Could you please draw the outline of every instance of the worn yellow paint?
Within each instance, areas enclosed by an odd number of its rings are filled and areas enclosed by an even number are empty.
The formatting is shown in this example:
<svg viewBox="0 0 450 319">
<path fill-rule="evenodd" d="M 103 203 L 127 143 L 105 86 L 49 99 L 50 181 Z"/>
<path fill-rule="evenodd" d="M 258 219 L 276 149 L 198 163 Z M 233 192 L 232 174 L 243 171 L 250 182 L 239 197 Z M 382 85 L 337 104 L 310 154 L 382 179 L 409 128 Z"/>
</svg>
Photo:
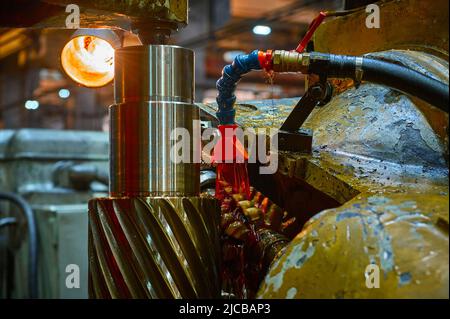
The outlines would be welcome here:
<svg viewBox="0 0 450 319">
<path fill-rule="evenodd" d="M 445 0 L 424 1 L 420 0 L 389 0 L 376 2 L 380 7 L 380 28 L 367 28 L 365 22 L 368 15 L 364 9 L 350 15 L 327 20 L 316 32 L 314 38 L 315 50 L 319 52 L 328 52 L 338 54 L 361 55 L 367 53 L 395 49 L 407 49 L 432 52 L 448 59 L 449 33 L 448 29 L 449 23 L 448 16 L 449 2 Z"/>
<path fill-rule="evenodd" d="M 315 108 L 303 127 L 313 130 L 313 151 L 310 155 L 278 152 L 278 174 L 306 182 L 316 190 L 329 196 L 341 205 L 321 212 L 312 218 L 272 265 L 258 292 L 258 298 L 449 298 L 449 193 L 448 170 L 448 115 L 415 98 L 406 96 L 382 86 L 366 83 L 355 89 L 351 81 L 334 80 L 335 96 L 327 105 Z M 315 51 L 353 55 L 396 49 L 385 53 L 427 71 L 448 84 L 448 1 L 401 0 L 397 1 L 380 1 L 381 13 L 381 29 L 369 29 L 365 27 L 366 12 L 362 10 L 348 16 L 329 20 L 317 30 L 314 41 Z M 250 102 L 245 106 L 237 106 L 237 122 L 244 127 L 263 128 L 279 128 L 296 103 L 296 100 Z M 367 288 L 365 270 L 370 263 L 380 268 L 380 288 Z M 206 110 L 212 114 L 215 106 L 205 106 Z"/>
<path fill-rule="evenodd" d="M 258 298 L 444 298 L 448 298 L 448 284 L 449 276 L 448 259 L 448 194 L 402 194 L 376 195 L 367 193 L 359 196 L 340 207 L 322 212 L 307 223 L 302 231 L 290 244 L 283 255 L 273 264 L 258 293 Z M 380 270 L 379 288 L 367 288 L 365 272 L 369 264 L 377 265 Z M 446 211 L 445 217 L 438 216 Z"/>
<path fill-rule="evenodd" d="M 287 176 L 305 181 L 310 185 L 338 201 L 342 206 L 322 212 L 309 221 L 288 247 L 285 253 L 273 264 L 258 293 L 260 298 L 448 298 L 448 240 L 449 200 L 448 171 L 445 167 L 444 157 L 447 151 L 442 140 L 434 131 L 421 112 L 414 108 L 410 101 L 395 95 L 391 97 L 388 89 L 370 84 L 363 84 L 358 90 L 352 89 L 337 96 L 326 106 L 315 109 L 304 126 L 314 131 L 313 152 L 310 156 L 283 152 L 279 154 L 279 172 Z M 380 288 L 370 289 L 366 287 L 365 268 L 372 263 L 381 269 Z M 410 150 L 411 154 L 401 154 Z M 413 131 L 417 137 L 410 136 Z"/>
</svg>

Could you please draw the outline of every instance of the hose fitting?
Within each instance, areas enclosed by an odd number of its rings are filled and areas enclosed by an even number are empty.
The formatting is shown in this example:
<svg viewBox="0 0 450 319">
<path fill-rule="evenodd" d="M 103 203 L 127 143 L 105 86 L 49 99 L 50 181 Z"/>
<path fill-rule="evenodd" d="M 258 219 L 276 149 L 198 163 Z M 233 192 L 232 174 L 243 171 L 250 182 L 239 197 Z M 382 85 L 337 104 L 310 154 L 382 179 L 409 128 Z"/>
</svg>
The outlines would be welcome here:
<svg viewBox="0 0 450 319">
<path fill-rule="evenodd" d="M 305 74 L 308 73 L 309 65 L 309 53 L 299 53 L 295 51 L 275 50 L 273 54 L 272 69 L 275 72 L 300 72 Z"/>
</svg>

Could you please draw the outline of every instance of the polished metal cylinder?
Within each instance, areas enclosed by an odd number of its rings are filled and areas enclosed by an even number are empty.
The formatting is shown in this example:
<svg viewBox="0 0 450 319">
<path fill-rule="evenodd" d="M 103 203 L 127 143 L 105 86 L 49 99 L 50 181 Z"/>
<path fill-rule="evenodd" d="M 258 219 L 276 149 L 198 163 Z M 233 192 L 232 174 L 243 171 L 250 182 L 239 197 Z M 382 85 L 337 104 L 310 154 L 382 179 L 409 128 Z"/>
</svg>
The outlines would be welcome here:
<svg viewBox="0 0 450 319">
<path fill-rule="evenodd" d="M 195 196 L 199 194 L 199 146 L 200 138 L 199 110 L 194 104 L 194 56 L 191 50 L 174 46 L 153 45 L 145 46 L 126 47 L 115 51 L 115 104 L 110 107 L 110 196 Z M 177 151 L 183 154 L 181 163 Z M 176 134 L 187 133 L 182 137 Z M 182 151 L 178 146 L 182 142 Z"/>
<path fill-rule="evenodd" d="M 194 53 L 192 50 L 176 46 L 160 45 L 152 45 L 148 46 L 140 46 L 126 47 L 116 50 L 115 59 L 115 103 L 125 103 L 131 101 L 177 101 L 192 104 L 194 100 Z"/>
</svg>

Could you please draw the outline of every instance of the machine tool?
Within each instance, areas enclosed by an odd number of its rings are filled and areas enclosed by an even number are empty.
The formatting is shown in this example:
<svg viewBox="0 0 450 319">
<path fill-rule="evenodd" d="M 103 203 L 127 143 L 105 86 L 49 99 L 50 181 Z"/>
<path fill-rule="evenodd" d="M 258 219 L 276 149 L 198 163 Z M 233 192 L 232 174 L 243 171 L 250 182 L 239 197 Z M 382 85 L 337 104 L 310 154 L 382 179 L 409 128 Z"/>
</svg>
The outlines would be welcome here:
<svg viewBox="0 0 450 319">
<path fill-rule="evenodd" d="M 90 298 L 448 298 L 449 281 L 448 96 L 448 1 L 439 0 L 430 5 L 417 0 L 377 1 L 383 13 L 383 32 L 362 27 L 367 15 L 364 7 L 356 6 L 329 19 L 321 14 L 297 49 L 257 48 L 247 54 L 238 55 L 230 65 L 225 66 L 217 84 L 217 103 L 195 103 L 194 51 L 169 44 L 170 35 L 188 22 L 188 1 L 40 1 L 41 5 L 63 7 L 72 2 L 81 7 L 81 29 L 71 36 L 61 55 L 62 66 L 70 78 L 87 87 L 99 87 L 114 81 L 114 104 L 109 107 L 109 175 L 104 157 L 101 163 L 85 163 L 94 159 L 81 158 L 56 165 L 52 183 L 78 190 L 84 202 L 91 196 L 87 209 L 89 222 L 80 232 L 88 242 L 84 264 L 90 268 L 86 281 Z M 230 125 L 246 128 L 276 129 L 277 134 L 267 137 L 269 148 L 267 156 L 279 161 L 275 174 L 260 174 L 261 163 L 247 163 L 249 183 L 242 189 L 225 186 L 214 196 L 216 164 L 199 162 L 202 157 L 201 122 L 207 126 Z M 254 70 L 270 76 L 286 73 L 301 73 L 307 76 L 305 95 L 300 98 L 239 102 L 234 94 L 241 78 Z M 0 145 L 2 166 L 12 165 L 9 160 L 16 155 L 6 145 L 20 144 L 21 132 L 10 132 Z M 41 27 L 60 26 L 65 14 L 59 13 L 51 17 L 43 15 L 37 25 Z M 102 67 L 84 62 L 84 58 L 93 56 L 96 50 L 102 53 Z M 179 142 L 188 147 L 187 160 L 177 161 Z M 88 191 L 85 183 L 109 184 L 108 190 Z M 123 30 L 136 35 L 133 45 L 126 45 Z M 10 20 L 1 24 L 26 27 L 23 22 Z M 95 152 L 102 150 L 106 156 L 105 144 L 97 141 Z M 378 273 L 378 284 L 373 284 L 373 271 Z M 429 21 L 418 29 L 416 22 Z M 277 148 L 268 142 L 277 139 Z M 182 132 L 187 133 L 188 139 L 180 138 Z M 16 191 L 21 187 L 10 187 L 9 191 Z M 4 224 L 15 224 L 10 218 Z"/>
</svg>

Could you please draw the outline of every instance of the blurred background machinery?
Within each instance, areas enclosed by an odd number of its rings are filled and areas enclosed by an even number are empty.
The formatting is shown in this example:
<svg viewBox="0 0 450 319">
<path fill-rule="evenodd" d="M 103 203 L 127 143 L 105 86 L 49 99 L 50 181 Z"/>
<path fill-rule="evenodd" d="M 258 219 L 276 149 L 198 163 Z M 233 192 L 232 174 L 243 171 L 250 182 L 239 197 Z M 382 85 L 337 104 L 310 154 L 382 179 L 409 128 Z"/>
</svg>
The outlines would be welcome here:
<svg viewBox="0 0 450 319">
<path fill-rule="evenodd" d="M 0 134 L 0 157 L 1 195 L 9 195 L 9 197 L 0 197 L 2 218 L 13 218 L 15 223 L 1 228 L 1 266 L 2 297 L 27 298 L 31 296 L 45 298 L 87 298 L 87 288 L 84 284 L 80 289 L 68 289 L 65 284 L 67 265 L 74 264 L 80 266 L 80 279 L 87 283 L 87 202 L 91 197 L 106 194 L 108 179 L 108 136 L 102 132 L 90 132 L 32 129 L 19 130 L 2 130 Z M 30 219 L 16 203 L 8 200 L 12 196 L 20 196 L 33 213 L 34 218 Z M 37 231 L 30 239 L 29 227 Z M 37 256 L 30 255 L 30 250 L 34 251 Z"/>
<path fill-rule="evenodd" d="M 136 82 L 129 74 L 138 74 L 140 80 L 156 75 L 156 83 L 165 82 L 168 69 L 150 68 L 151 60 L 166 51 L 166 56 L 185 55 L 184 61 L 171 60 L 166 67 L 188 68 L 182 74 L 192 75 L 194 64 L 188 50 L 171 47 L 176 44 L 195 51 L 195 77 L 178 86 L 184 93 L 169 92 L 158 102 L 165 105 L 177 102 L 192 104 L 196 90 L 197 115 L 205 128 L 218 125 L 215 82 L 221 75 L 222 67 L 239 55 L 257 49 L 294 49 L 320 10 L 347 10 L 341 16 L 326 20 L 317 30 L 308 49 L 324 53 L 362 55 L 404 66 L 448 84 L 448 1 L 379 1 L 382 29 L 365 28 L 365 6 L 373 1 L 190 1 L 189 22 L 187 1 L 146 2 L 102 1 L 70 1 L 81 5 L 80 27 L 108 33 L 112 50 L 105 50 L 105 74 L 111 74 L 110 51 L 122 58 L 124 69 L 116 68 L 116 74 L 127 80 L 115 83 L 117 93 L 114 100 L 112 78 L 90 85 L 70 75 L 65 77 L 59 52 L 75 37 L 72 30 L 65 30 L 67 1 L 3 1 L 0 16 L 0 129 L 0 189 L 4 194 L 0 199 L 0 292 L 2 297 L 84 298 L 88 296 L 87 202 L 90 198 L 91 232 L 91 268 L 91 297 L 217 297 L 221 277 L 223 297 L 232 298 L 448 298 L 448 113 L 425 102 L 382 85 L 343 79 L 329 79 L 333 97 L 325 105 L 315 106 L 301 120 L 306 143 L 300 147 L 290 142 L 279 148 L 279 167 L 274 175 L 259 175 L 257 165 L 249 165 L 251 185 L 255 188 L 249 201 L 236 196 L 222 207 L 221 231 L 222 255 L 214 243 L 217 239 L 217 219 L 208 217 L 217 210 L 213 200 L 209 199 L 215 179 L 213 166 L 183 167 L 184 177 L 170 175 L 179 168 L 152 172 L 160 158 L 150 156 L 151 143 L 159 140 L 146 125 L 136 126 L 118 119 L 139 119 L 158 125 L 158 114 L 151 111 L 153 88 Z M 272 79 L 253 71 L 243 78 L 237 89 L 236 122 L 243 127 L 280 129 L 314 78 L 298 74 L 278 74 Z M 65 284 L 67 264 L 80 265 L 81 289 L 67 289 Z M 365 287 L 367 265 L 378 265 L 381 272 L 380 290 Z M 199 269 L 207 268 L 212 286 L 201 285 Z M 171 267 L 171 276 L 155 276 L 165 264 Z M 160 216 L 191 216 L 166 221 L 172 227 L 166 228 Z M 191 260 L 193 268 L 180 269 L 178 260 Z M 124 105 L 144 104 L 133 115 Z M 128 46 L 145 45 L 137 49 L 119 49 L 113 43 Z M 89 52 L 94 41 L 77 43 Z M 147 234 L 167 241 L 144 241 Z M 219 258 L 226 271 L 216 274 Z M 110 122 L 106 106 L 114 104 Z M 111 145 L 105 132 L 111 128 Z M 166 123 L 162 132 L 176 123 Z M 186 245 L 177 252 L 176 243 Z M 104 198 L 107 194 L 124 198 Z M 141 144 L 132 144 L 138 136 Z M 136 174 L 128 180 L 126 174 Z"/>
</svg>

